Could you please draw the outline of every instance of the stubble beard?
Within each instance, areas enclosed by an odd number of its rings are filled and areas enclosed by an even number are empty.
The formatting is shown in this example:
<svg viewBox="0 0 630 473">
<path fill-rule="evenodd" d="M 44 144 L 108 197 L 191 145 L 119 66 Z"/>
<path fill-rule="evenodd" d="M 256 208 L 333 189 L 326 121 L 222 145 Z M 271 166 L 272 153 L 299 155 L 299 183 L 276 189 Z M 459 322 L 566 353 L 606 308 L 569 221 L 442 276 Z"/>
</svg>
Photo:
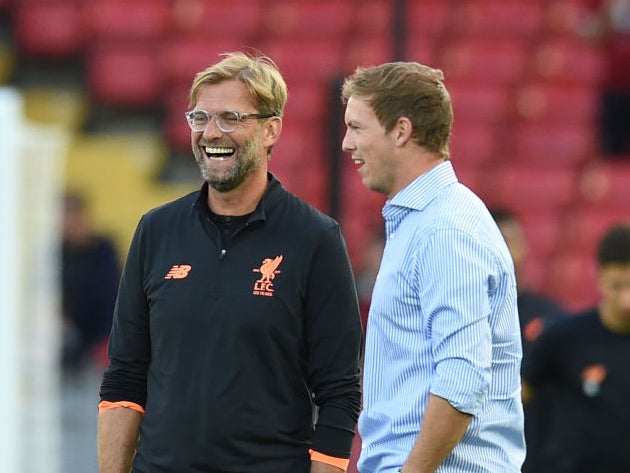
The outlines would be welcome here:
<svg viewBox="0 0 630 473">
<path fill-rule="evenodd" d="M 206 156 L 196 145 L 194 153 L 195 159 L 199 167 L 202 177 L 211 187 L 219 192 L 228 192 L 238 187 L 262 165 L 264 157 L 258 154 L 259 146 L 259 138 L 257 135 L 246 142 L 243 147 L 238 150 L 238 155 L 234 160 L 232 167 L 228 170 L 224 172 L 211 174 L 206 164 Z"/>
</svg>

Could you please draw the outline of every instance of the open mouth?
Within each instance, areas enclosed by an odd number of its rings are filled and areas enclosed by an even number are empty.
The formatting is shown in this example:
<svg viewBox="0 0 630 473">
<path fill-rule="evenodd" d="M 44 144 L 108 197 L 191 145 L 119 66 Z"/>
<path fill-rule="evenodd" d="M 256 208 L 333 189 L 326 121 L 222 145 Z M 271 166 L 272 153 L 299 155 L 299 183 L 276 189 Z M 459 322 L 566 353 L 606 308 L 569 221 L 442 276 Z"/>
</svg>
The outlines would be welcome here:
<svg viewBox="0 0 630 473">
<path fill-rule="evenodd" d="M 365 161 L 361 159 L 357 158 L 353 158 L 354 163 L 357 165 L 361 165 L 365 164 Z"/>
<path fill-rule="evenodd" d="M 235 149 L 231 147 L 211 147 L 207 146 L 203 148 L 205 154 L 209 159 L 216 160 L 224 160 L 228 159 L 234 155 Z"/>
</svg>

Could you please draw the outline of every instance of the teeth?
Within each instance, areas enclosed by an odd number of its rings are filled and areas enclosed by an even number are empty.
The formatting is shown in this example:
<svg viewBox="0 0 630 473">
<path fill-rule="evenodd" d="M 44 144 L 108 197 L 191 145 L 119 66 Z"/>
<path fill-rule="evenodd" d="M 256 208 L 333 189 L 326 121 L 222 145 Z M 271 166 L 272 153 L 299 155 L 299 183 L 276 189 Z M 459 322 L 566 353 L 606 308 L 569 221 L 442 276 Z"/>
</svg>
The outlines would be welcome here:
<svg viewBox="0 0 630 473">
<path fill-rule="evenodd" d="M 205 147 L 205 152 L 208 154 L 232 154 L 234 151 L 234 149 L 229 147 Z"/>
<path fill-rule="evenodd" d="M 361 159 L 355 158 L 354 161 L 355 164 L 360 165 L 364 164 L 364 161 Z"/>
</svg>

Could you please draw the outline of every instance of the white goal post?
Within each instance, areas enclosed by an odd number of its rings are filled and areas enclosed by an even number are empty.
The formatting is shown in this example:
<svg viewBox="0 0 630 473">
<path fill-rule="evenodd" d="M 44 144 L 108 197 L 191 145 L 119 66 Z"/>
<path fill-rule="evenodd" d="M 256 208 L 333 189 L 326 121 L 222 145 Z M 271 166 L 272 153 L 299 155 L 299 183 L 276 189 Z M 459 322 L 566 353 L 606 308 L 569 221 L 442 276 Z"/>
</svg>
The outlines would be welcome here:
<svg viewBox="0 0 630 473">
<path fill-rule="evenodd" d="M 58 360 L 60 332 L 59 247 L 60 202 L 64 158 L 68 144 L 68 134 L 56 127 L 32 124 L 25 120 L 22 109 L 23 103 L 18 90 L 0 86 L 0 262 L 0 412 L 0 471 L 18 473 L 46 472 L 61 473 L 61 435 L 59 409 L 59 375 Z"/>
</svg>

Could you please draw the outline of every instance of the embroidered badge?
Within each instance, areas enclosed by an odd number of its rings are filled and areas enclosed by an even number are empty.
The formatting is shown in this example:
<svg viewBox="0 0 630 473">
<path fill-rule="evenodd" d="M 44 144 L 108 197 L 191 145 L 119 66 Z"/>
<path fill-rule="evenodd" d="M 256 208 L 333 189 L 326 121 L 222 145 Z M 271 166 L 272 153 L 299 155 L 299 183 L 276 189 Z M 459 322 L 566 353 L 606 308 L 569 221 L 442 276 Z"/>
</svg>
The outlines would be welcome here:
<svg viewBox="0 0 630 473">
<path fill-rule="evenodd" d="M 253 269 L 253 272 L 261 273 L 261 277 L 254 283 L 253 295 L 272 297 L 274 293 L 273 282 L 275 276 L 281 272 L 277 269 L 282 261 L 284 256 L 280 255 L 273 259 L 269 258 L 264 259 L 261 266 L 258 268 Z"/>
<path fill-rule="evenodd" d="M 605 366 L 601 364 L 594 364 L 586 367 L 581 373 L 582 387 L 584 394 L 590 397 L 594 397 L 598 395 L 601 389 L 601 385 L 607 377 L 607 370 Z"/>
</svg>

